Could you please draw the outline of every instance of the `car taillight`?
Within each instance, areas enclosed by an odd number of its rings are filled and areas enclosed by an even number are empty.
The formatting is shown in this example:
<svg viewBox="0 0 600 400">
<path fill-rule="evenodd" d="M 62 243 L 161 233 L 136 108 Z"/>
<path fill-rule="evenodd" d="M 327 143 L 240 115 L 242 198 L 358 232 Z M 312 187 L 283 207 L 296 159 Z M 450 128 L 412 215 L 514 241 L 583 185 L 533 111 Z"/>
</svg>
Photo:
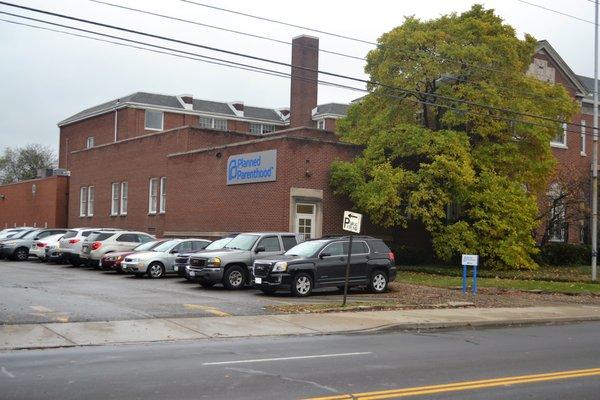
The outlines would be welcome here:
<svg viewBox="0 0 600 400">
<path fill-rule="evenodd" d="M 79 242 L 81 240 L 79 239 L 70 239 L 69 242 L 71 244 L 75 244 Z"/>
<path fill-rule="evenodd" d="M 91 244 L 91 250 L 96 250 L 100 248 L 102 244 L 101 242 L 96 241 Z"/>
<path fill-rule="evenodd" d="M 38 247 L 42 248 L 47 246 L 47 244 L 45 243 L 39 242 L 35 245 Z"/>
<path fill-rule="evenodd" d="M 395 264 L 395 257 L 393 252 L 389 252 L 388 255 L 388 257 L 393 264 Z"/>
</svg>

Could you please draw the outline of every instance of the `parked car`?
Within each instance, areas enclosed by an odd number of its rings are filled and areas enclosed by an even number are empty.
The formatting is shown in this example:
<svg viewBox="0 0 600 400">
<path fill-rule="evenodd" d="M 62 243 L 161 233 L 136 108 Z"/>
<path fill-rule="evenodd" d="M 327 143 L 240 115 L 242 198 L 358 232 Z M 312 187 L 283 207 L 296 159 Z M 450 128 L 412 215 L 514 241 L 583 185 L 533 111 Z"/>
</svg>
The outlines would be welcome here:
<svg viewBox="0 0 600 400">
<path fill-rule="evenodd" d="M 7 235 L 7 237 L 0 239 L 0 259 L 2 259 L 6 258 L 10 255 L 8 252 L 6 253 L 1 249 L 4 247 L 4 242 L 12 242 L 16 240 L 16 239 L 20 239 L 27 235 L 31 232 L 40 230 L 36 228 L 27 228 L 15 234 L 11 234 Z"/>
<path fill-rule="evenodd" d="M 46 250 L 48 246 L 52 246 L 57 247 L 59 239 L 65 234 L 63 233 L 58 233 L 58 234 L 47 236 L 44 238 L 34 241 L 30 249 L 30 255 L 37 257 L 40 261 L 44 262 L 47 261 L 47 257 Z"/>
<path fill-rule="evenodd" d="M 126 256 L 137 252 L 146 251 L 152 250 L 152 249 L 168 240 L 169 239 L 161 239 L 157 240 L 144 243 L 139 245 L 130 251 L 118 252 L 113 252 L 105 254 L 101 259 L 101 268 L 105 270 L 113 270 L 118 273 L 123 273 L 122 262 Z"/>
<path fill-rule="evenodd" d="M 34 229 L 32 228 L 21 227 L 17 228 L 9 228 L 1 230 L 0 231 L 0 240 L 7 239 L 13 237 L 18 234 L 24 231 L 30 229 Z"/>
<path fill-rule="evenodd" d="M 10 259 L 20 261 L 24 261 L 28 259 L 30 249 L 34 241 L 44 238 L 48 236 L 60 233 L 64 234 L 68 229 L 34 229 L 32 230 L 26 231 L 20 235 L 11 237 L 7 240 L 0 242 L 0 254 Z"/>
<path fill-rule="evenodd" d="M 252 272 L 255 287 L 268 294 L 273 293 L 281 289 L 290 290 L 294 296 L 309 296 L 314 288 L 329 287 L 337 287 L 343 290 L 345 279 L 349 240 L 347 236 L 334 238 L 310 240 L 302 243 L 287 251 L 284 255 L 257 260 L 253 263 Z M 375 293 L 381 293 L 387 290 L 389 281 L 395 279 L 396 271 L 394 255 L 383 241 L 369 236 L 357 236 L 352 242 L 352 252 L 350 260 L 349 287 L 360 286 L 367 286 L 369 290 Z"/>
<path fill-rule="evenodd" d="M 68 262 L 72 265 L 78 267 L 83 263 L 80 257 L 82 244 L 87 237 L 94 232 L 105 231 L 115 232 L 119 229 L 103 228 L 75 228 L 69 230 L 62 238 L 59 242 L 59 252 L 66 262 Z"/>
<path fill-rule="evenodd" d="M 50 262 L 61 263 L 66 263 L 66 261 L 62 254 L 59 250 L 59 241 L 55 241 L 57 242 L 49 243 L 45 248 L 45 257 L 46 261 Z"/>
<path fill-rule="evenodd" d="M 220 250 L 204 251 L 190 256 L 189 264 L 186 268 L 188 275 L 192 278 L 197 278 L 203 287 L 211 287 L 217 283 L 222 283 L 226 289 L 240 289 L 246 284 L 251 283 L 249 269 L 257 258 L 270 257 L 281 254 L 301 241 L 299 235 L 293 233 L 269 232 L 256 232 L 254 233 L 240 233 Z"/>
<path fill-rule="evenodd" d="M 80 257 L 84 264 L 98 268 L 101 266 L 101 259 L 103 255 L 113 252 L 119 252 L 131 250 L 140 244 L 156 240 L 157 239 L 153 236 L 143 232 L 133 231 L 94 231 L 82 242 Z"/>
<path fill-rule="evenodd" d="M 196 252 L 205 248 L 211 241 L 202 239 L 173 239 L 163 243 L 149 251 L 135 253 L 127 256 L 122 263 L 122 267 L 125 272 L 131 272 L 138 276 L 146 274 L 151 278 L 162 278 L 168 273 L 175 273 L 174 266 L 177 254 L 184 253 Z"/>
<path fill-rule="evenodd" d="M 193 253 L 185 253 L 177 255 L 174 266 L 174 271 L 178 273 L 178 275 L 184 277 L 188 280 L 192 281 L 195 280 L 188 275 L 186 271 L 186 267 L 189 263 L 189 258 Z M 212 242 L 204 249 L 204 251 L 221 249 L 235 237 L 238 235 L 236 234 L 232 234 L 230 235 L 216 240 Z"/>
</svg>

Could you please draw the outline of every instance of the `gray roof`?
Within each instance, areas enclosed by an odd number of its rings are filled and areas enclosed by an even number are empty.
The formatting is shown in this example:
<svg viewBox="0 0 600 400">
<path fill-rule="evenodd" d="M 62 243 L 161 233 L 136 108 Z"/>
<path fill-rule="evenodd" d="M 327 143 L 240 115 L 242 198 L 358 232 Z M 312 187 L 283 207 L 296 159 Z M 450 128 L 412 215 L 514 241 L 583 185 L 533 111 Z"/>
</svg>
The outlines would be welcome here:
<svg viewBox="0 0 600 400">
<path fill-rule="evenodd" d="M 328 104 L 317 105 L 317 112 L 313 116 L 313 118 L 321 115 L 332 114 L 330 115 L 346 116 L 349 105 L 340 103 L 326 103 Z"/>
<path fill-rule="evenodd" d="M 593 94 L 594 88 L 594 80 L 592 77 L 588 77 L 580 75 L 576 75 L 580 82 Z M 600 85 L 600 81 L 599 79 L 599 83 Z"/>
<path fill-rule="evenodd" d="M 184 111 L 185 109 L 176 96 L 156 94 L 144 92 L 137 92 L 132 94 L 116 99 L 88 108 L 73 115 L 58 123 L 59 126 L 68 124 L 82 119 L 112 111 L 117 107 L 122 107 L 128 104 L 152 107 L 164 107 Z M 235 117 L 236 115 L 227 102 L 220 102 L 205 100 L 193 99 L 193 111 L 199 113 L 218 114 Z M 275 109 L 247 106 L 245 106 L 243 118 L 254 119 L 278 123 L 285 123 L 280 114 Z"/>
</svg>

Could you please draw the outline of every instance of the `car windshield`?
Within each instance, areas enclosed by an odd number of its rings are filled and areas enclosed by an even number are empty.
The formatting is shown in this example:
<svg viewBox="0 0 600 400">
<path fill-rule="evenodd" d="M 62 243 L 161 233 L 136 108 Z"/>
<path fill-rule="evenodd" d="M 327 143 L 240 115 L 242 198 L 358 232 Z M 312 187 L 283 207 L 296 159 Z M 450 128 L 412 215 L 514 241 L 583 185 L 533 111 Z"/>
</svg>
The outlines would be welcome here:
<svg viewBox="0 0 600 400">
<path fill-rule="evenodd" d="M 163 239 L 158 241 L 152 241 L 145 243 L 142 244 L 138 246 L 133 249 L 135 251 L 144 251 L 151 250 L 158 246 L 162 243 L 164 243 Z"/>
<path fill-rule="evenodd" d="M 214 250 L 223 248 L 226 245 L 230 242 L 231 242 L 233 238 L 229 237 L 228 238 L 224 238 L 216 240 L 209 244 L 204 250 Z"/>
<path fill-rule="evenodd" d="M 22 231 L 16 230 L 9 230 L 1 232 L 0 233 L 0 239 L 7 238 L 14 236 L 20 233 Z"/>
<path fill-rule="evenodd" d="M 12 237 L 14 238 L 23 239 L 32 239 L 41 231 L 37 230 L 32 230 L 34 231 L 27 231 L 24 233 L 16 237 Z"/>
<path fill-rule="evenodd" d="M 86 241 L 103 241 L 115 235 L 117 233 L 115 232 L 111 232 L 105 233 L 99 232 L 95 232 L 91 234 L 90 234 Z"/>
<path fill-rule="evenodd" d="M 310 241 L 306 241 L 299 244 L 293 247 L 284 254 L 290 256 L 297 256 L 308 257 L 313 255 L 321 248 L 329 242 L 325 240 L 312 240 Z"/>
<path fill-rule="evenodd" d="M 258 235 L 246 234 L 240 234 L 234 238 L 228 243 L 223 248 L 232 249 L 243 250 L 247 251 L 251 249 L 258 239 L 259 237 Z"/>
<path fill-rule="evenodd" d="M 66 234 L 62 237 L 65 239 L 71 238 L 77 236 L 78 231 L 72 230 L 70 230 L 66 232 Z"/>
<path fill-rule="evenodd" d="M 164 252 L 169 251 L 172 247 L 180 242 L 181 241 L 176 239 L 174 240 L 169 240 L 153 248 L 152 251 L 160 252 Z"/>
</svg>

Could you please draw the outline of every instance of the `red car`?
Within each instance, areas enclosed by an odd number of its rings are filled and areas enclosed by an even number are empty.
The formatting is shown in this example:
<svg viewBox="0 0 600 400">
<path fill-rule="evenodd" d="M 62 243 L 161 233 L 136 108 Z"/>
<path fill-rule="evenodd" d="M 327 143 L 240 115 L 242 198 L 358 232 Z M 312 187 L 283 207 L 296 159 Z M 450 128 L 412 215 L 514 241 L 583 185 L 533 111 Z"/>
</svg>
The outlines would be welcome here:
<svg viewBox="0 0 600 400">
<path fill-rule="evenodd" d="M 123 273 L 123 270 L 121 268 L 121 263 L 125 257 L 133 253 L 140 251 L 147 251 L 151 250 L 162 243 L 169 239 L 160 239 L 157 240 L 141 244 L 130 251 L 106 253 L 101 259 L 101 269 L 106 270 L 113 270 L 118 273 Z"/>
</svg>

